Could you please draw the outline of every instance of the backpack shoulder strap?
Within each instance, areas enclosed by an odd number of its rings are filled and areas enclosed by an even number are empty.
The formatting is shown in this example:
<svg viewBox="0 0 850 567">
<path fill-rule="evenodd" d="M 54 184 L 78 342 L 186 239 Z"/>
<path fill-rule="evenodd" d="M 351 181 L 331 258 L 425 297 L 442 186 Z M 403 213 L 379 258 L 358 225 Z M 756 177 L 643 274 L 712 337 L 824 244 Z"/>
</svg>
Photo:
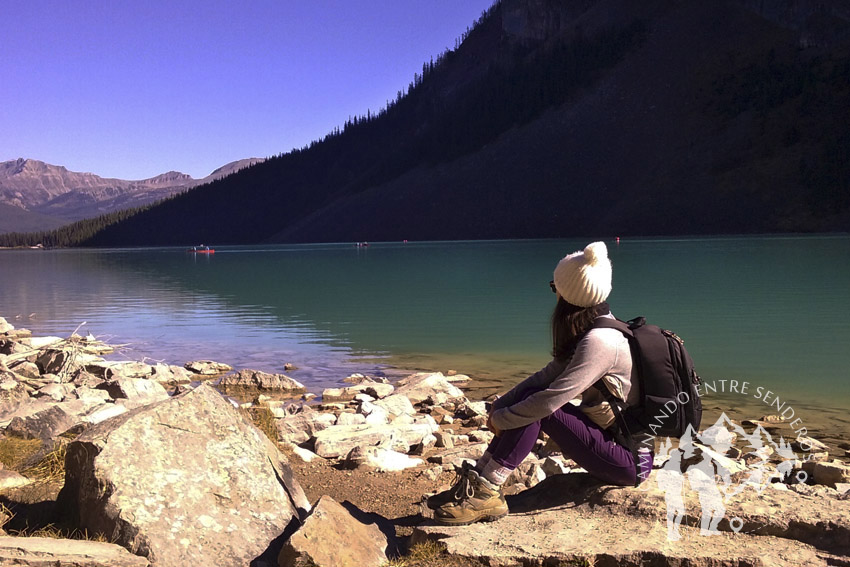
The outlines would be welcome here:
<svg viewBox="0 0 850 567">
<path fill-rule="evenodd" d="M 625 322 L 618 319 L 614 319 L 607 317 L 599 317 L 594 320 L 593 328 L 609 328 L 618 330 L 628 338 L 634 338 L 634 335 L 630 326 L 630 323 Z"/>
<path fill-rule="evenodd" d="M 608 402 L 614 413 L 616 426 L 614 430 L 615 440 L 629 450 L 633 454 L 636 470 L 636 479 L 635 486 L 639 485 L 642 480 L 640 474 L 638 448 L 629 428 L 623 412 L 622 402 L 614 397 L 601 377 L 593 386 L 602 393 L 604 399 Z M 630 348 L 635 338 L 632 329 L 632 321 L 626 322 L 608 317 L 599 317 L 594 320 L 593 328 L 611 328 L 619 331 L 629 340 Z M 638 322 L 639 327 L 643 322 Z"/>
</svg>

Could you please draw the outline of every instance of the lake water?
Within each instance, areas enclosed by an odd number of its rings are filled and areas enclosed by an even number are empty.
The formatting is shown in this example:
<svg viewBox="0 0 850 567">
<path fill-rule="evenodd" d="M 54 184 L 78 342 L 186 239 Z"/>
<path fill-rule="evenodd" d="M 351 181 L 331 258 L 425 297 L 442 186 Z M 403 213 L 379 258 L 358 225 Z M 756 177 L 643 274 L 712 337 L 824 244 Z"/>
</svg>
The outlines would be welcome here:
<svg viewBox="0 0 850 567">
<path fill-rule="evenodd" d="M 413 243 L 376 243 L 361 249 L 350 244 L 232 247 L 217 247 L 215 255 L 196 255 L 175 248 L 102 250 L 0 250 L 0 316 L 39 335 L 67 336 L 76 329 L 122 346 L 117 358 L 160 360 L 177 365 L 195 359 L 212 359 L 243 368 L 280 372 L 288 361 L 300 369 L 289 374 L 317 392 L 354 372 L 381 374 L 388 366 L 461 372 L 472 376 L 482 391 L 505 388 L 548 362 L 548 319 L 555 299 L 548 286 L 555 263 L 565 254 L 584 247 L 586 240 L 540 240 Z M 747 382 L 752 394 L 758 386 L 813 412 L 822 406 L 845 411 L 850 402 L 850 236 L 791 236 L 693 239 L 639 239 L 607 242 L 614 269 L 614 289 L 608 301 L 620 319 L 640 315 L 683 336 L 703 379 L 721 389 Z"/>
</svg>

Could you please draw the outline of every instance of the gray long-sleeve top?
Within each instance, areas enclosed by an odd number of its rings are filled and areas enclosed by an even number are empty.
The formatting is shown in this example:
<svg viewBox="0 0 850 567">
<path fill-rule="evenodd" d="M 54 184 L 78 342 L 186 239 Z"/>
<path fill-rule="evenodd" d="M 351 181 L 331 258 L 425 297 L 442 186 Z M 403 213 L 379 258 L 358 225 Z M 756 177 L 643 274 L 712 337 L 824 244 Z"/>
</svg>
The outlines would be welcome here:
<svg viewBox="0 0 850 567">
<path fill-rule="evenodd" d="M 494 402 L 491 411 L 492 424 L 502 430 L 512 429 L 524 426 L 546 417 L 575 398 L 581 396 L 583 406 L 594 406 L 605 400 L 601 392 L 591 386 L 602 377 L 612 391 L 629 405 L 636 403 L 638 392 L 631 385 L 632 360 L 627 339 L 617 329 L 593 328 L 578 343 L 574 356 L 567 362 L 554 358 L 548 365 L 519 384 Z M 519 399 L 520 392 L 530 387 L 541 390 L 524 399 Z"/>
</svg>

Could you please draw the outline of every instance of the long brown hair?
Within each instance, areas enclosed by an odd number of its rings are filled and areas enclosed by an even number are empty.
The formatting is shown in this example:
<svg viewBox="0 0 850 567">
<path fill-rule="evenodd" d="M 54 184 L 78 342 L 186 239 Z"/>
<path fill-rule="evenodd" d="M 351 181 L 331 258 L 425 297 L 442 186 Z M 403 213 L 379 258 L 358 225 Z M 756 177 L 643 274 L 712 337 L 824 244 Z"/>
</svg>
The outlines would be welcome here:
<svg viewBox="0 0 850 567">
<path fill-rule="evenodd" d="M 566 360 L 572 356 L 579 341 L 592 327 L 595 319 L 610 312 L 608 304 L 604 302 L 590 307 L 580 307 L 569 303 L 561 297 L 559 297 L 551 318 L 551 328 L 553 344 L 552 355 L 556 358 Z"/>
</svg>

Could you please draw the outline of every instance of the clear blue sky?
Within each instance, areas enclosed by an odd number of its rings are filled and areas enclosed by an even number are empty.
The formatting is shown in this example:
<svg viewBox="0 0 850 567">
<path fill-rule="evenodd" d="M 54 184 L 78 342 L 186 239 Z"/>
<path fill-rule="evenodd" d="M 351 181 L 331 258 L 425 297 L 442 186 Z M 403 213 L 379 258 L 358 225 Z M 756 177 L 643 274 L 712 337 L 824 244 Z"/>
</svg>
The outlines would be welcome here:
<svg viewBox="0 0 850 567">
<path fill-rule="evenodd" d="M 494 0 L 264 0 L 260 1 L 62 0 L 7 0 L 2 3 L 3 31 L 0 40 L 0 161 L 26 157 L 108 177 L 143 179 L 174 169 L 201 178 L 225 163 L 243 158 L 275 155 L 318 139 L 351 116 L 378 110 L 405 88 L 426 61 L 454 45 L 455 41 Z"/>
</svg>

